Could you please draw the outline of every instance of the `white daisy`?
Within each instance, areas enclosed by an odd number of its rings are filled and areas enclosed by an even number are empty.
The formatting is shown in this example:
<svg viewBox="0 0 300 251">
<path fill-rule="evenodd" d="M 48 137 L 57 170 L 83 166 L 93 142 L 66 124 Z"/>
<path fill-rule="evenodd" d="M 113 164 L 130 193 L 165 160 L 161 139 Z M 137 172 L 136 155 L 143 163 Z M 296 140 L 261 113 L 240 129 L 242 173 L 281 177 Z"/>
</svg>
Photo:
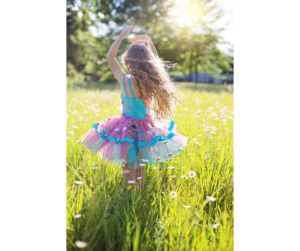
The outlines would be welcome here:
<svg viewBox="0 0 300 251">
<path fill-rule="evenodd" d="M 190 206 L 188 205 L 184 205 L 184 208 L 190 208 Z"/>
<path fill-rule="evenodd" d="M 161 192 L 161 194 L 165 194 L 165 192 Z"/>
<path fill-rule="evenodd" d="M 98 167 L 94 166 L 92 166 L 92 169 L 97 170 L 98 170 Z"/>
<path fill-rule="evenodd" d="M 128 184 L 134 184 L 137 183 L 133 180 L 128 180 Z"/>
<path fill-rule="evenodd" d="M 93 163 L 92 166 L 98 165 L 97 164 L 97 163 Z"/>
<path fill-rule="evenodd" d="M 66 137 L 66 139 L 70 139 L 70 137 Z"/>
<path fill-rule="evenodd" d="M 74 181 L 74 183 L 79 185 L 84 183 L 84 181 Z"/>
<path fill-rule="evenodd" d="M 137 181 L 138 180 L 142 179 L 142 177 L 137 177 Z"/>
<path fill-rule="evenodd" d="M 82 215 L 81 214 L 77 214 L 76 213 L 75 218 L 80 218 Z"/>
<path fill-rule="evenodd" d="M 174 169 L 176 167 L 172 166 L 167 167 L 170 169 Z"/>
<path fill-rule="evenodd" d="M 139 166 L 145 166 L 145 164 L 141 163 L 140 162 Z"/>
<path fill-rule="evenodd" d="M 153 167 L 153 170 L 157 170 L 157 167 Z"/>
<path fill-rule="evenodd" d="M 207 200 L 212 202 L 216 201 L 216 198 L 211 196 L 206 196 L 206 198 Z"/>
<path fill-rule="evenodd" d="M 207 125 L 204 129 L 204 131 L 209 131 L 209 127 Z"/>
<path fill-rule="evenodd" d="M 76 126 L 71 126 L 76 129 L 77 128 L 79 127 Z"/>
<path fill-rule="evenodd" d="M 171 191 L 171 197 L 174 198 L 178 195 L 177 194 L 175 191 Z"/>
<path fill-rule="evenodd" d="M 217 228 L 219 225 L 220 224 L 216 224 L 212 225 L 213 228 Z"/>
<path fill-rule="evenodd" d="M 197 175 L 196 174 L 194 171 L 190 171 L 189 173 L 189 177 L 192 178 L 193 178 Z"/>
<path fill-rule="evenodd" d="M 87 243 L 83 241 L 75 241 L 75 245 L 79 248 L 85 248 L 87 245 Z"/>
<path fill-rule="evenodd" d="M 148 162 L 150 161 L 146 159 L 142 159 L 142 161 L 147 163 Z"/>
</svg>

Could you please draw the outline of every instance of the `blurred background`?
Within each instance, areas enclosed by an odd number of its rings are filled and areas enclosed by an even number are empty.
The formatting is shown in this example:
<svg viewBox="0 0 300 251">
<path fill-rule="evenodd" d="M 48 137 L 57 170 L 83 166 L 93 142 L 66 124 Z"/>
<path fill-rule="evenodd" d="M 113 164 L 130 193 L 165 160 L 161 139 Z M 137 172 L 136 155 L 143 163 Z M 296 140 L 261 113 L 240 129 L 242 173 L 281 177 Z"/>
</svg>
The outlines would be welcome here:
<svg viewBox="0 0 300 251">
<path fill-rule="evenodd" d="M 130 39 L 139 34 L 145 34 L 150 36 L 157 49 L 160 58 L 173 62 L 177 62 L 177 66 L 169 71 L 174 81 L 204 83 L 216 85 L 227 84 L 233 84 L 233 68 L 234 64 L 233 49 L 233 0 L 199 0 L 193 1 L 169 0 L 67 0 L 66 10 L 67 24 L 67 87 L 72 89 L 75 85 L 88 86 L 100 85 L 102 83 L 116 82 L 108 66 L 106 59 L 106 54 L 112 44 L 125 26 L 135 25 L 133 30 L 128 39 L 122 42 L 117 57 L 120 63 L 120 56 L 130 44 Z"/>
</svg>

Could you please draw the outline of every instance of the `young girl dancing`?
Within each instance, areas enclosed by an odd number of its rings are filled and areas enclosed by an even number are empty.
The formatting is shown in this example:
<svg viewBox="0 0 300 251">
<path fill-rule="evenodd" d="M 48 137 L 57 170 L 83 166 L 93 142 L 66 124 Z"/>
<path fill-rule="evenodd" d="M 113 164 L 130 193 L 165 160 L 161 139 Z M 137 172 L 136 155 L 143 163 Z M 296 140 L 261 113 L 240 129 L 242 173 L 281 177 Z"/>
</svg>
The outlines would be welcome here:
<svg viewBox="0 0 300 251">
<path fill-rule="evenodd" d="M 124 178 L 127 184 L 137 183 L 139 179 L 143 188 L 144 182 L 144 168 L 146 164 L 152 164 L 156 162 L 164 162 L 179 154 L 187 145 L 188 137 L 180 135 L 173 120 L 161 120 L 172 115 L 172 109 L 178 100 L 174 94 L 175 87 L 171 81 L 168 74 L 165 69 L 174 66 L 163 61 L 159 58 L 154 45 L 149 37 L 144 35 L 139 35 L 132 39 L 132 43 L 122 58 L 129 74 L 128 75 L 123 71 L 115 57 L 122 40 L 128 36 L 133 26 L 127 26 L 112 45 L 106 56 L 110 68 L 121 87 L 121 116 L 110 117 L 94 124 L 92 129 L 82 136 L 81 142 L 86 146 L 99 154 L 101 158 L 118 166 L 122 165 Z"/>
</svg>

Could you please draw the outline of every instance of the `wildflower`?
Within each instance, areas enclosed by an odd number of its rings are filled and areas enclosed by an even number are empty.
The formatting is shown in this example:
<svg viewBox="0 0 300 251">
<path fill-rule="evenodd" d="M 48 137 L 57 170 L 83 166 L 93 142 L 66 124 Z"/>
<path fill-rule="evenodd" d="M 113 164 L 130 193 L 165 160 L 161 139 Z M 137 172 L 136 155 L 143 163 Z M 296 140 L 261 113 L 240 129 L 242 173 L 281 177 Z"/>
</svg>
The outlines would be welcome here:
<svg viewBox="0 0 300 251">
<path fill-rule="evenodd" d="M 133 186 L 127 186 L 127 190 L 130 190 L 132 187 Z"/>
<path fill-rule="evenodd" d="M 142 179 L 142 177 L 137 177 L 137 181 L 138 180 Z"/>
<path fill-rule="evenodd" d="M 206 196 L 206 198 L 207 200 L 212 202 L 216 201 L 216 198 L 211 196 Z"/>
<path fill-rule="evenodd" d="M 128 180 L 128 184 L 132 184 L 137 183 L 133 180 Z"/>
<path fill-rule="evenodd" d="M 82 241 L 75 241 L 75 245 L 79 248 L 85 248 L 87 245 L 87 243 Z"/>
<path fill-rule="evenodd" d="M 79 127 L 76 126 L 71 126 L 76 129 L 77 128 Z"/>
<path fill-rule="evenodd" d="M 160 157 L 157 157 L 157 160 L 160 160 Z"/>
<path fill-rule="evenodd" d="M 161 192 L 161 194 L 165 194 L 165 192 Z"/>
<path fill-rule="evenodd" d="M 218 129 L 214 126 L 212 126 L 211 129 L 212 131 L 216 131 Z"/>
<path fill-rule="evenodd" d="M 79 117 L 80 120 L 84 119 L 84 117 Z"/>
<path fill-rule="evenodd" d="M 204 157 L 206 158 L 204 159 L 207 159 L 211 156 L 208 154 L 207 153 Z"/>
<path fill-rule="evenodd" d="M 196 141 L 195 141 L 196 144 L 200 146 L 202 145 L 198 142 Z"/>
<path fill-rule="evenodd" d="M 147 163 L 148 162 L 150 161 L 146 159 L 142 159 L 142 161 Z"/>
<path fill-rule="evenodd" d="M 181 175 L 182 180 L 184 178 L 186 177 L 183 175 Z"/>
<path fill-rule="evenodd" d="M 97 164 L 97 163 L 93 163 L 92 166 L 98 165 Z"/>
<path fill-rule="evenodd" d="M 76 213 L 75 218 L 80 218 L 82 215 L 81 214 L 77 214 Z"/>
<path fill-rule="evenodd" d="M 220 224 L 216 224 L 212 225 L 213 228 L 217 228 L 219 225 Z"/>
<path fill-rule="evenodd" d="M 174 198 L 178 195 L 177 194 L 175 191 L 171 191 L 171 197 Z"/>
<path fill-rule="evenodd" d="M 121 129 L 117 128 L 116 127 L 115 131 L 119 131 Z"/>
<path fill-rule="evenodd" d="M 207 125 L 204 129 L 204 131 L 209 131 L 209 127 Z"/>
<path fill-rule="evenodd" d="M 193 138 L 192 141 L 196 141 L 197 139 L 198 138 Z"/>
<path fill-rule="evenodd" d="M 197 135 L 197 137 L 201 137 L 203 135 Z"/>
<path fill-rule="evenodd" d="M 66 139 L 70 139 L 70 137 L 66 137 Z"/>
<path fill-rule="evenodd" d="M 145 166 L 145 164 L 141 163 L 140 162 L 139 166 Z"/>
<path fill-rule="evenodd" d="M 123 127 L 122 131 L 123 130 L 124 132 L 127 128 L 128 127 Z"/>
<path fill-rule="evenodd" d="M 176 167 L 172 166 L 167 167 L 170 169 L 174 169 Z"/>
<path fill-rule="evenodd" d="M 184 208 L 190 208 L 190 206 L 189 205 L 185 205 Z"/>
<path fill-rule="evenodd" d="M 80 141 L 76 141 L 76 143 L 82 143 Z"/>
<path fill-rule="evenodd" d="M 80 185 L 78 184 L 83 184 L 85 182 L 83 181 L 74 181 L 74 183 Z"/>
<path fill-rule="evenodd" d="M 157 170 L 157 167 L 153 167 L 153 170 Z"/>
<path fill-rule="evenodd" d="M 94 166 L 92 166 L 92 169 L 97 170 L 98 170 L 98 167 Z"/>
<path fill-rule="evenodd" d="M 197 175 L 196 174 L 194 171 L 190 171 L 189 173 L 189 177 L 192 178 L 193 178 Z"/>
</svg>

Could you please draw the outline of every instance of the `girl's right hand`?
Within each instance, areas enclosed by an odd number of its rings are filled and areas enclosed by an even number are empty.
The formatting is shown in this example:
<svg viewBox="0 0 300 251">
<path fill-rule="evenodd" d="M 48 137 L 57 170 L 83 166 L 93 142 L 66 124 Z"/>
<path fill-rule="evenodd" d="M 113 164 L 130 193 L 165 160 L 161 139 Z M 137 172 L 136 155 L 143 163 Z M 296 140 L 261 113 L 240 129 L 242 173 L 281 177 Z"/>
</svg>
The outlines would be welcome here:
<svg viewBox="0 0 300 251">
<path fill-rule="evenodd" d="M 124 38 L 123 39 L 127 37 L 130 33 L 133 27 L 133 24 L 132 26 L 128 26 L 124 28 L 120 35 L 120 37 Z"/>
<path fill-rule="evenodd" d="M 151 41 L 150 37 L 146 35 L 139 35 L 137 36 L 130 41 L 132 42 L 143 41 L 147 42 Z"/>
</svg>

